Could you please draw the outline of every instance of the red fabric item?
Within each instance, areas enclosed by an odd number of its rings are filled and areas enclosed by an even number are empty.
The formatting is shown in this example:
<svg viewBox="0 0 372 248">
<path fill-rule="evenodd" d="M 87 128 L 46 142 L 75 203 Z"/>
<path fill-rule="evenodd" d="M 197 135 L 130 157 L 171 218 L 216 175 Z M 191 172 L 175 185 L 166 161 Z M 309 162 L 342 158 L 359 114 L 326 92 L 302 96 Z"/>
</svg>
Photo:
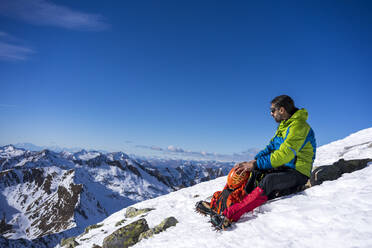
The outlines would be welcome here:
<svg viewBox="0 0 372 248">
<path fill-rule="evenodd" d="M 228 207 L 233 204 L 237 203 L 243 200 L 244 196 L 246 196 L 246 193 L 244 189 L 246 181 L 241 186 L 233 191 L 229 196 L 226 203 L 227 207 Z M 221 211 L 221 203 L 220 206 L 217 206 L 217 201 L 220 199 L 222 191 L 216 191 L 213 195 L 213 196 L 210 203 L 210 207 L 218 213 L 220 213 L 223 209 Z M 228 189 L 229 189 L 228 184 L 226 184 L 223 190 Z"/>
<path fill-rule="evenodd" d="M 216 205 L 217 201 L 219 198 L 222 192 L 223 191 L 216 191 L 213 195 L 213 196 L 210 203 L 210 208 L 212 209 L 216 209 L 217 206 Z M 225 187 L 224 190 L 226 187 L 225 185 Z"/>
<path fill-rule="evenodd" d="M 238 221 L 243 214 L 247 212 L 251 211 L 257 207 L 260 206 L 265 203 L 268 199 L 266 195 L 264 195 L 264 191 L 260 187 L 256 187 L 250 194 L 246 195 L 242 201 L 234 204 L 225 210 L 222 214 L 232 221 Z"/>
</svg>

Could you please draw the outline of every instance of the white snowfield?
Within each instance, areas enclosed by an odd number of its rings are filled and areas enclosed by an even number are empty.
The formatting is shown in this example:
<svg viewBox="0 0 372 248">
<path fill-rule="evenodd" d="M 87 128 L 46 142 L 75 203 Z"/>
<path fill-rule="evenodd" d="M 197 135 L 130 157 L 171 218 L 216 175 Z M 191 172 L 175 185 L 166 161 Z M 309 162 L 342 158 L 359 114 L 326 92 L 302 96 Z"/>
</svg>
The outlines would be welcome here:
<svg viewBox="0 0 372 248">
<path fill-rule="evenodd" d="M 233 248 L 242 247 L 361 247 L 372 248 L 372 162 L 365 169 L 344 175 L 336 181 L 328 181 L 297 194 L 273 200 L 245 215 L 227 231 L 217 232 L 212 229 L 208 218 L 194 212 L 194 206 L 196 202 L 207 199 L 216 191 L 222 189 L 226 181 L 226 176 L 174 192 L 149 200 L 134 204 L 133 207 L 140 208 L 156 208 L 145 217 L 150 228 L 158 224 L 166 217 L 174 216 L 180 223 L 151 238 L 137 243 L 134 247 L 151 247 L 155 248 L 174 247 L 229 247 Z M 317 156 L 317 165 L 329 164 L 343 157 L 347 159 L 372 158 L 372 128 L 368 128 L 343 139 L 319 148 Z M 90 247 L 94 244 L 102 246 L 104 238 L 119 228 L 136 220 L 141 217 L 127 219 L 121 226 L 114 226 L 117 222 L 123 220 L 126 209 L 122 209 L 98 224 L 105 224 L 101 227 L 92 230 L 87 234 L 79 236 L 76 240 L 80 245 L 76 247 Z"/>
<path fill-rule="evenodd" d="M 314 166 L 327 165 L 331 164 L 337 161 L 342 158 L 346 160 L 357 159 L 372 158 L 372 128 L 368 128 L 359 131 L 350 135 L 343 139 L 335 141 L 317 148 L 316 154 L 316 158 L 314 162 Z"/>
</svg>

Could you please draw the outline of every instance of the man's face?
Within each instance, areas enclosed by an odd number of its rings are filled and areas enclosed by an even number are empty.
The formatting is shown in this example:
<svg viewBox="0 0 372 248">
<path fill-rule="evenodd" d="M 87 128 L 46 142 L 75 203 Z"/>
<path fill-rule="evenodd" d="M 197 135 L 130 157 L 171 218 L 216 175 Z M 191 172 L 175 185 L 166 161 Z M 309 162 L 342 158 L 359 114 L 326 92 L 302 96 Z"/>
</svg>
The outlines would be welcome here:
<svg viewBox="0 0 372 248">
<path fill-rule="evenodd" d="M 283 110 L 285 108 L 281 107 L 277 107 L 273 104 L 272 104 L 270 109 L 271 111 L 270 110 L 271 115 L 277 123 L 279 123 L 284 120 L 285 120 Z"/>
</svg>

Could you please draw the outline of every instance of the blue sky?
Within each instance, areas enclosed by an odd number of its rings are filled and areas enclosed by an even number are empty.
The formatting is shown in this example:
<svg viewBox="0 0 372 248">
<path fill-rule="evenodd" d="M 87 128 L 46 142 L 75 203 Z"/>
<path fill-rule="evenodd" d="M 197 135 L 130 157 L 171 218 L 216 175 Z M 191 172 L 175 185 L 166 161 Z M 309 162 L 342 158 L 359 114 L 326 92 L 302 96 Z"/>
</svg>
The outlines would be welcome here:
<svg viewBox="0 0 372 248">
<path fill-rule="evenodd" d="M 229 155 L 241 155 L 253 148 L 263 148 L 273 135 L 277 126 L 269 112 L 271 98 L 281 94 L 287 94 L 293 97 L 297 106 L 309 110 L 309 123 L 314 129 L 318 145 L 323 145 L 365 128 L 371 127 L 372 31 L 372 3 L 368 1 L 109 1 L 53 1 L 3 0 L 0 4 L 0 144 L 30 142 L 39 145 L 53 145 L 121 151 L 143 155 L 152 153 L 188 155 L 192 154 Z"/>
</svg>

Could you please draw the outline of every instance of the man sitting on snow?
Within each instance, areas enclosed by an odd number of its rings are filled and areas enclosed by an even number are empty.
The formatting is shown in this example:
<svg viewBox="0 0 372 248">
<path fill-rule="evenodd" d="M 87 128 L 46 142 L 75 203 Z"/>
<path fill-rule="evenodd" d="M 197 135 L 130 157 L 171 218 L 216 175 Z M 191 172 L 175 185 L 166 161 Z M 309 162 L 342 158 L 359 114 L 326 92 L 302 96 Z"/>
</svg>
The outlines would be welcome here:
<svg viewBox="0 0 372 248">
<path fill-rule="evenodd" d="M 307 122 L 308 112 L 304 109 L 296 109 L 294 102 L 288 95 L 282 95 L 274 98 L 271 102 L 271 115 L 277 123 L 280 123 L 274 136 L 271 140 L 267 147 L 256 155 L 253 161 L 237 163 L 234 167 L 237 173 L 248 172 L 252 172 L 252 175 L 259 174 L 258 183 L 251 185 L 248 182 L 245 189 L 248 194 L 239 202 L 232 205 L 223 211 L 223 215 L 212 215 L 212 224 L 219 229 L 227 227 L 232 221 L 236 222 L 244 214 L 263 204 L 269 199 L 279 196 L 295 192 L 298 188 L 305 185 L 310 176 L 316 152 L 316 143 L 314 133 Z"/>
</svg>

